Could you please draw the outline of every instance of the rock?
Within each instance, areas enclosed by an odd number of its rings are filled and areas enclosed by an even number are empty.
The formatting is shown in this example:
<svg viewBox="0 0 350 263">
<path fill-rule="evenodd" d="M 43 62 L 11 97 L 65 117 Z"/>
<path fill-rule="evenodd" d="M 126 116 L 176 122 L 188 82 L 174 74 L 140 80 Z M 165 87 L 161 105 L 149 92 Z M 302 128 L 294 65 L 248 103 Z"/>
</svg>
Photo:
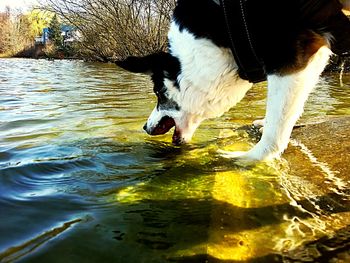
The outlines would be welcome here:
<svg viewBox="0 0 350 263">
<path fill-rule="evenodd" d="M 288 160 L 292 161 L 291 153 L 295 154 L 295 148 L 298 148 L 305 155 L 308 150 L 308 159 L 310 159 L 311 155 L 320 163 L 322 163 L 329 167 L 330 170 L 335 172 L 340 177 L 347 181 L 350 173 L 350 116 L 345 117 L 335 117 L 316 123 L 303 125 L 294 129 L 292 136 L 291 147 L 286 151 L 285 156 Z M 298 162 L 291 165 L 292 169 L 298 169 Z"/>
<path fill-rule="evenodd" d="M 278 161 L 268 164 L 261 164 L 243 169 L 217 172 L 211 192 L 215 203 L 212 207 L 210 227 L 208 233 L 208 254 L 214 258 L 213 262 L 224 260 L 228 262 L 305 262 L 322 262 L 326 259 L 336 262 L 343 258 L 350 258 L 350 237 L 349 233 L 350 217 L 350 202 L 348 189 L 350 169 L 350 116 L 322 119 L 318 119 L 312 123 L 302 124 L 294 129 L 289 147 L 282 157 L 282 161 Z M 250 129 L 243 127 L 252 139 L 256 140 L 259 136 Z"/>
</svg>

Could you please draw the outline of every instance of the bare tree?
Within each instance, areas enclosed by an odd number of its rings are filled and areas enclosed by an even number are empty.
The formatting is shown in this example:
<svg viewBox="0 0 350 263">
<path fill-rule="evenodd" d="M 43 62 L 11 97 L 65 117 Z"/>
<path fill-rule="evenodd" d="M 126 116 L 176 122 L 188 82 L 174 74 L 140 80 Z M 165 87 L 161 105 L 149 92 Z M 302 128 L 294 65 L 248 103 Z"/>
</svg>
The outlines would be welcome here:
<svg viewBox="0 0 350 263">
<path fill-rule="evenodd" d="M 0 38 L 0 54 L 6 52 L 8 48 L 8 44 L 10 36 L 10 27 L 12 26 L 10 18 L 10 10 L 8 6 L 5 11 L 6 12 L 0 13 L 0 33 L 1 31 Z"/>
<path fill-rule="evenodd" d="M 19 11 L 14 11 L 7 7 L 4 13 L 0 13 L 0 54 L 4 54 L 7 56 L 12 56 L 22 51 L 26 48 L 32 46 L 34 39 L 31 30 L 31 22 L 28 16 L 23 14 Z"/>
<path fill-rule="evenodd" d="M 81 35 L 81 40 L 80 44 L 86 55 L 95 56 L 101 60 L 107 60 L 111 58 L 123 58 L 129 55 L 144 55 L 156 51 L 165 50 L 167 47 L 167 31 L 172 11 L 175 5 L 176 0 L 77 0 L 42 0 L 41 4 L 42 8 L 58 14 L 65 20 L 76 27 Z"/>
</svg>

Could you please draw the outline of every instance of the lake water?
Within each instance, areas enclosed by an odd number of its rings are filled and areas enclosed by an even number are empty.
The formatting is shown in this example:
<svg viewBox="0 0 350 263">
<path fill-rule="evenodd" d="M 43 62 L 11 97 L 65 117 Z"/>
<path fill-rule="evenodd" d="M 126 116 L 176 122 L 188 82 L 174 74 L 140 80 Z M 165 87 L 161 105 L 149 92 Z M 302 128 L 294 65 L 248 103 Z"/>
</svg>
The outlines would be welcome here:
<svg viewBox="0 0 350 263">
<path fill-rule="evenodd" d="M 217 149 L 242 150 L 250 148 L 256 141 L 249 134 L 250 129 L 243 126 L 264 115 L 266 84 L 256 85 L 240 104 L 222 117 L 202 123 L 189 146 L 177 147 L 171 145 L 171 134 L 152 138 L 143 132 L 142 127 L 154 105 L 151 83 L 147 77 L 127 73 L 110 64 L 88 63 L 77 61 L 58 61 L 11 59 L 0 59 L 0 262 L 266 262 L 309 262 L 315 259 L 324 262 L 336 257 L 343 262 L 350 262 L 350 228 L 349 175 L 336 173 L 326 184 L 315 175 L 312 167 L 299 160 L 294 161 L 302 166 L 297 174 L 290 172 L 290 163 L 286 161 L 242 167 L 218 156 Z M 350 115 L 350 85 L 339 86 L 338 75 L 328 75 L 323 78 L 308 102 L 301 122 L 307 122 L 317 117 Z M 350 75 L 344 75 L 344 83 L 350 83 Z"/>
</svg>

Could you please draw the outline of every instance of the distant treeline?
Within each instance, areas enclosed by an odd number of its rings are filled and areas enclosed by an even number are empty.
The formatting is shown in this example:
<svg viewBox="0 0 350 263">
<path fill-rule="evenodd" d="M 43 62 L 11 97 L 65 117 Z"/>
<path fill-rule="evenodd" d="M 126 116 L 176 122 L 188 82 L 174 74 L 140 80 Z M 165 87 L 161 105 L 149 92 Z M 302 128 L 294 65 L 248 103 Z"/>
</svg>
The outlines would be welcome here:
<svg viewBox="0 0 350 263">
<path fill-rule="evenodd" d="M 23 14 L 21 11 L 11 10 L 8 6 L 4 12 L 0 12 L 0 56 L 14 56 L 33 46 L 35 37 L 41 34 L 42 28 L 46 26 L 49 22 L 50 18 L 37 11 L 33 11 L 27 14 Z"/>
<path fill-rule="evenodd" d="M 123 58 L 130 55 L 142 55 L 161 50 L 166 50 L 167 46 L 167 33 L 172 11 L 175 6 L 176 0 L 82 0 L 78 1 L 72 0 L 47 0 L 41 3 L 41 8 L 57 14 L 67 23 L 76 27 L 80 34 L 80 39 L 78 48 L 79 52 L 84 58 L 103 61 L 116 58 Z"/>
</svg>

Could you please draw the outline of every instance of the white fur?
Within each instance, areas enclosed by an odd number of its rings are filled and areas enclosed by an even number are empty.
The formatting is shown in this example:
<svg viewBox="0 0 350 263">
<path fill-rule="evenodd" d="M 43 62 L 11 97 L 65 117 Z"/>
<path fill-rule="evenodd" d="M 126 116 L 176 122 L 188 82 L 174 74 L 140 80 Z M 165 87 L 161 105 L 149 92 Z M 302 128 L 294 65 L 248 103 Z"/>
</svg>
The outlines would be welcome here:
<svg viewBox="0 0 350 263">
<path fill-rule="evenodd" d="M 178 77 L 180 89 L 176 88 L 173 82 L 167 79 L 163 82 L 167 90 L 167 96 L 180 106 L 181 111 L 166 111 L 155 108 L 147 122 L 150 127 L 156 125 L 163 116 L 167 115 L 174 118 L 177 128 L 181 133 L 183 142 L 189 141 L 196 129 L 204 119 L 218 117 L 227 111 L 243 98 L 246 93 L 253 85 L 247 81 L 238 77 L 237 67 L 230 49 L 217 47 L 210 39 L 199 39 L 185 29 L 180 32 L 178 24 L 172 22 L 168 36 L 170 44 L 170 53 L 179 59 L 181 66 L 181 73 Z M 317 82 L 321 73 L 326 65 L 331 54 L 330 48 L 322 47 L 314 54 L 305 68 L 299 72 L 284 76 L 278 75 L 268 75 L 268 93 L 267 108 L 262 139 L 253 149 L 245 153 L 225 153 L 230 157 L 241 157 L 252 160 L 264 160 L 278 157 L 287 147 L 293 127 L 303 111 L 304 104 L 313 88 Z"/>
<path fill-rule="evenodd" d="M 246 93 L 253 85 L 249 82 L 240 78 L 237 73 L 237 67 L 230 49 L 217 47 L 210 39 L 199 39 L 185 29 L 180 31 L 179 26 L 173 21 L 169 31 L 170 53 L 174 56 L 178 58 L 181 64 L 181 73 L 178 77 L 178 81 L 180 86 L 180 91 L 171 81 L 167 80 L 164 83 L 167 89 L 168 97 L 178 103 L 181 109 L 180 116 L 170 116 L 174 117 L 177 127 L 183 135 L 185 141 L 189 141 L 196 129 L 204 119 L 217 117 L 222 115 L 243 98 Z"/>
<path fill-rule="evenodd" d="M 199 39 L 185 29 L 180 31 L 178 25 L 173 22 L 168 35 L 170 43 L 170 52 L 180 60 L 181 66 L 181 73 L 178 78 L 180 86 L 180 92 L 176 89 L 169 89 L 170 95 L 173 99 L 179 103 L 184 111 L 206 118 L 212 118 L 220 116 L 241 100 L 252 85 L 248 82 L 239 78 L 237 72 L 237 66 L 234 60 L 230 49 L 220 48 L 208 39 Z"/>
<path fill-rule="evenodd" d="M 177 115 L 179 115 L 178 111 L 159 110 L 156 105 L 149 117 L 147 121 L 147 128 L 145 128 L 149 131 L 152 131 L 158 124 L 161 120 L 162 118 L 166 116 L 173 117 L 174 119 L 180 117 Z"/>
<path fill-rule="evenodd" d="M 293 127 L 303 111 L 304 105 L 311 91 L 318 81 L 319 77 L 327 63 L 332 52 L 326 47 L 321 47 L 313 56 L 305 69 L 299 72 L 285 76 L 273 75 L 268 75 L 268 89 L 267 108 L 264 129 L 262 137 L 258 144 L 252 149 L 246 153 L 239 153 L 225 154 L 226 156 L 241 157 L 252 160 L 266 160 L 278 157 L 287 147 Z"/>
</svg>

